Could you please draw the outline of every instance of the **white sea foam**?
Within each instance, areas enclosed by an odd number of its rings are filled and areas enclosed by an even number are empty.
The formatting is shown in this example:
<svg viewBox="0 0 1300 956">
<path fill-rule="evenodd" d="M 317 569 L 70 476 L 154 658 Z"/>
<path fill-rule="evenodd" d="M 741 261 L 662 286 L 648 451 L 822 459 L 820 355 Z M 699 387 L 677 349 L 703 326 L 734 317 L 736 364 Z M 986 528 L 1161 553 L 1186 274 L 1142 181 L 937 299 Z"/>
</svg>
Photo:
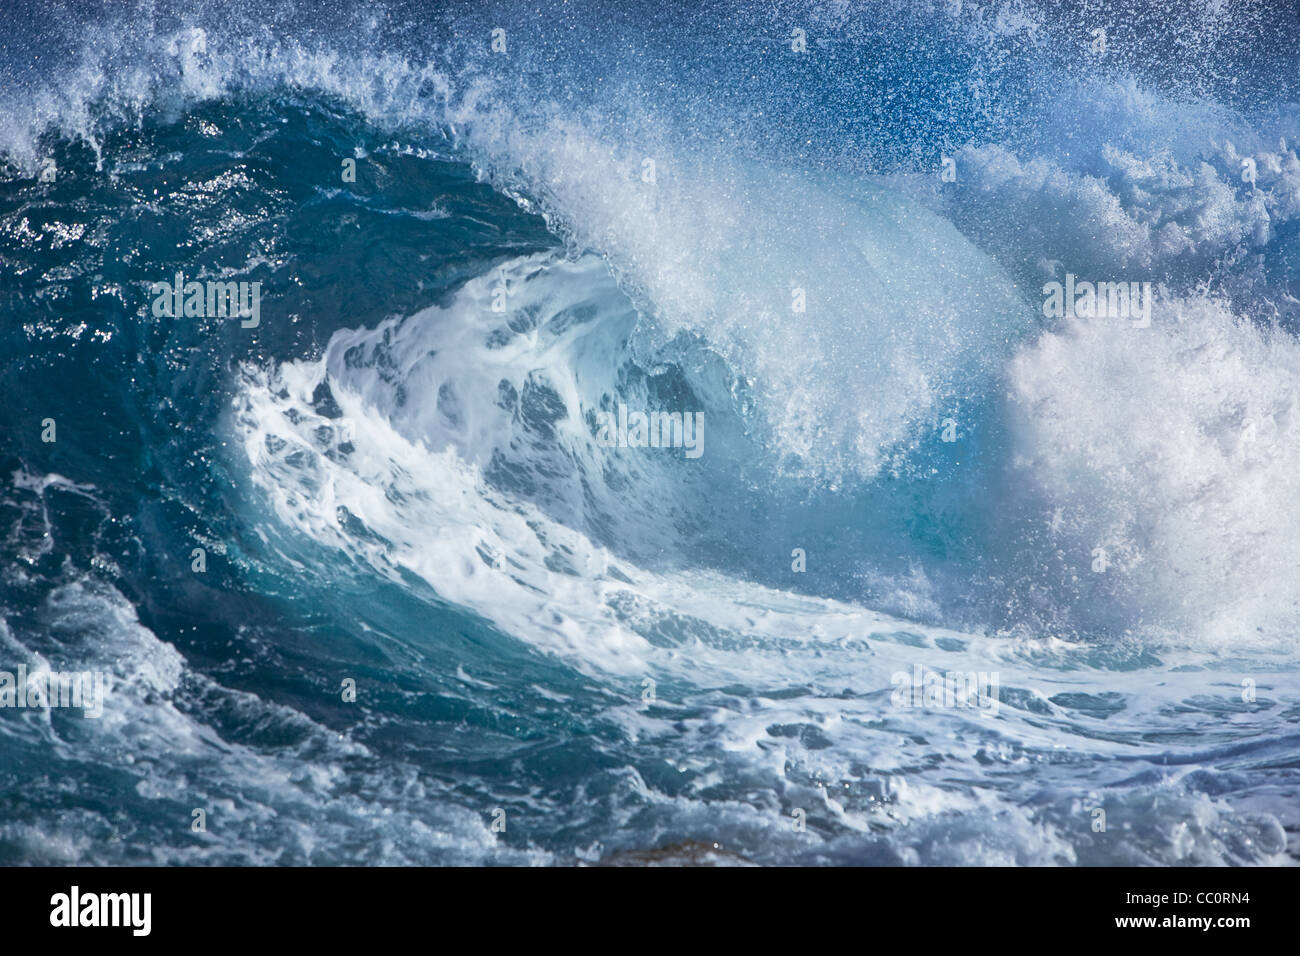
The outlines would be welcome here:
<svg viewBox="0 0 1300 956">
<path fill-rule="evenodd" d="M 492 338 L 489 280 L 471 282 L 453 303 L 379 330 L 339 333 L 322 361 L 247 368 L 234 416 L 253 478 L 285 527 L 399 580 L 403 571 L 419 574 L 442 599 L 487 618 L 503 631 L 604 685 L 627 688 L 628 701 L 605 714 L 643 747 L 670 740 L 680 772 L 702 775 L 691 792 L 670 798 L 629 770 L 633 799 L 614 813 L 637 814 L 637 844 L 649 829 L 665 841 L 690 838 L 705 813 L 712 832 L 825 861 L 876 854 L 883 863 L 1068 863 L 1113 859 L 1116 851 L 1147 862 L 1275 862 L 1285 843 L 1270 800 L 1251 816 L 1235 815 L 1223 802 L 1181 788 L 1182 771 L 1135 789 L 1123 785 L 1129 760 L 1162 747 L 1145 742 L 1160 732 L 1209 734 L 1239 694 L 1241 673 L 1214 671 L 1214 654 L 1186 650 L 1158 671 L 1127 675 L 1085 662 L 1094 651 L 1048 640 L 1018 641 L 916 625 L 840 602 L 785 593 L 706 571 L 652 571 L 630 563 L 484 479 L 484 449 L 510 447 L 509 418 L 465 388 L 483 366 L 464 360 Z M 919 665 L 936 670 L 999 674 L 1001 705 L 992 719 L 970 709 L 890 708 L 891 675 Z M 576 343 L 602 329 L 600 320 L 552 329 L 545 320 L 505 348 L 480 385 L 585 353 Z M 796 840 L 781 805 L 800 806 L 854 833 L 880 833 L 875 850 Z M 1146 833 L 1138 843 L 1099 848 L 1086 825 L 1094 805 L 1142 817 Z M 951 781 L 981 778 L 990 759 L 1032 789 L 1055 794 L 1035 809 Z M 697 790 L 734 773 L 746 765 L 772 788 L 752 806 L 699 798 Z M 556 300 L 542 259 L 514 266 L 552 308 L 583 297 L 572 289 Z M 557 438 L 578 456 L 597 453 L 572 411 L 558 417 Z M 1074 777 L 1080 747 L 1111 760 L 1089 783 L 1096 793 L 1081 797 Z M 1199 823 L 1177 838 L 1174 824 L 1149 808 L 1171 797 L 1185 802 Z M 557 286 L 607 283 L 594 264 L 561 264 Z M 431 400 L 451 381 L 458 397 L 455 428 L 435 414 Z M 324 418 L 311 404 L 322 382 L 331 390 L 344 418 Z M 429 329 L 438 329 L 448 352 L 432 356 L 424 345 Z M 655 680 L 657 714 L 640 700 L 641 680 Z M 366 361 L 366 348 L 383 342 L 385 361 Z M 1238 717 L 1268 725 L 1265 713 L 1247 708 Z M 931 761 L 940 768 L 935 779 L 914 769 Z M 722 689 L 739 685 L 754 689 L 745 697 Z"/>
<path fill-rule="evenodd" d="M 1294 651 L 1300 622 L 1300 581 L 1293 572 L 1300 557 L 1300 345 L 1289 334 L 1262 330 L 1235 317 L 1221 304 L 1201 298 L 1161 302 L 1151 329 L 1135 329 L 1118 319 L 1074 320 L 1019 352 L 1011 367 L 1017 481 L 1038 496 L 1046 529 L 1041 548 L 1074 554 L 1082 577 L 1089 577 L 1093 548 L 1107 551 L 1104 597 L 1080 608 L 1092 621 L 1132 628 L 1144 623 L 1169 628 L 1182 641 L 1228 648 L 1263 645 Z"/>
</svg>

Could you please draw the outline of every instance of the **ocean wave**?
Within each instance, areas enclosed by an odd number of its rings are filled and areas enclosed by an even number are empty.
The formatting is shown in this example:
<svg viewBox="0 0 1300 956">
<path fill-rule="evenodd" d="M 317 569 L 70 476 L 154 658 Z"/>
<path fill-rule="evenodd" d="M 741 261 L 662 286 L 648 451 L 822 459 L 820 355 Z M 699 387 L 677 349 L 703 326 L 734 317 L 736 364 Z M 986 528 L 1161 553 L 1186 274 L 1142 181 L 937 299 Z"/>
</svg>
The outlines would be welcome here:
<svg viewBox="0 0 1300 956">
<path fill-rule="evenodd" d="M 1107 23 L 1114 54 L 1079 65 L 1092 34 L 1066 12 L 1031 4 L 876 4 L 866 13 L 789 3 L 766 10 L 657 10 L 617 43 L 631 12 L 381 7 L 302 25 L 290 7 L 130 5 L 70 38 L 61 20 L 24 30 L 39 67 L 5 50 L 0 128 L 0 330 L 8 420 L 0 447 L 0 664 L 110 671 L 103 718 L 80 721 L 49 707 L 0 719 L 0 753 L 15 770 L 0 792 L 0 858 L 7 862 L 580 864 L 654 861 L 920 865 L 1271 864 L 1293 862 L 1296 638 L 1296 298 L 1292 285 L 1300 166 L 1289 52 L 1251 39 L 1265 9 L 1190 3 L 1173 47 L 1205 62 L 1193 87 L 1121 19 Z M 178 273 L 185 282 L 261 284 L 257 314 L 165 315 L 153 306 Z M 1135 289 L 1123 315 L 1050 309 L 1051 287 L 1104 282 Z M 985 683 L 973 699 L 942 696 L 963 674 Z M 816 55 L 793 60 L 796 26 Z M 643 414 L 655 439 L 628 440 Z"/>
</svg>

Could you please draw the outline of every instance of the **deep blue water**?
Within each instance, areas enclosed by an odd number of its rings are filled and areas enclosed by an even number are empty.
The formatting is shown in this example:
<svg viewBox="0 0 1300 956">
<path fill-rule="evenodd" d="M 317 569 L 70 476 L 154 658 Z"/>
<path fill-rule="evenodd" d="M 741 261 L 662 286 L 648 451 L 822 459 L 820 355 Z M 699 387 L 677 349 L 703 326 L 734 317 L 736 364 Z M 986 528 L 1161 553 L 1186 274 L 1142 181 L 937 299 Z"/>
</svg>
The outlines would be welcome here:
<svg viewBox="0 0 1300 956">
<path fill-rule="evenodd" d="M 645 859 L 802 864 L 1294 864 L 1300 820 L 1300 128 L 1295 10 L 1281 4 L 872 3 L 858 5 L 386 4 L 353 9 L 269 4 L 7 4 L 0 28 L 0 672 L 103 671 L 111 681 L 100 718 L 70 708 L 0 707 L 0 863 L 555 864 Z M 1148 326 L 1126 317 L 1044 315 L 1045 285 L 1071 276 L 1151 285 Z M 701 414 L 703 451 L 602 446 L 598 416 L 620 408 Z M 257 325 L 226 315 L 157 316 L 154 286 L 184 280 L 261 283 Z M 919 670 L 994 676 L 982 706 L 900 703 L 896 689 Z"/>
</svg>

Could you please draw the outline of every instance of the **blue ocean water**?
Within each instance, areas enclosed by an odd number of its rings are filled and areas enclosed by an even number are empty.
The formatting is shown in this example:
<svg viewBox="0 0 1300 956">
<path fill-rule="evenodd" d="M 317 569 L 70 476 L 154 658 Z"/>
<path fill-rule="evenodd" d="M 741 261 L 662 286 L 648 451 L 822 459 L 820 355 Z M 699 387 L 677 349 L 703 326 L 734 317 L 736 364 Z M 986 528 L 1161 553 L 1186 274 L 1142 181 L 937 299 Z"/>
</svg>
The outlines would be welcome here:
<svg viewBox="0 0 1300 956">
<path fill-rule="evenodd" d="M 0 707 L 0 863 L 576 865 L 625 861 L 902 865 L 1293 864 L 1300 821 L 1300 114 L 1297 12 L 1291 4 L 956 2 L 621 4 L 53 4 L 16 1 L 0 18 L 0 672 L 103 671 L 111 681 L 99 718 L 60 707 Z M 598 422 L 621 407 L 701 414 L 702 453 L 603 445 Z M 1150 284 L 1148 318 L 1045 315 L 1046 284 L 1079 280 Z M 157 284 L 184 281 L 261 283 L 259 316 L 156 314 Z M 994 680 L 976 706 L 899 692 L 950 671 Z"/>
</svg>

